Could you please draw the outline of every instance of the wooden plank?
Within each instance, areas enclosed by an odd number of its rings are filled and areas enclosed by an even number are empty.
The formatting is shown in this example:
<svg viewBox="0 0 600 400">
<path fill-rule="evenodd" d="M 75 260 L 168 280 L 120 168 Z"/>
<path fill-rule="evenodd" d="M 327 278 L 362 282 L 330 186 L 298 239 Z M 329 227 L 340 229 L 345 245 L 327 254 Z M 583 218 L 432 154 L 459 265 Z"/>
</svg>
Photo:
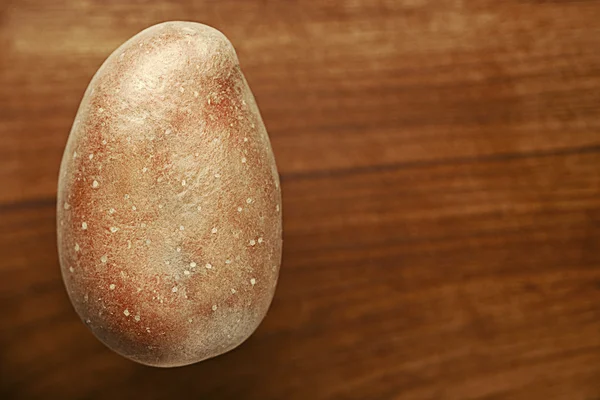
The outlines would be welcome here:
<svg viewBox="0 0 600 400">
<path fill-rule="evenodd" d="M 3 322 L 2 347 L 5 386 L 9 392 L 39 397 L 51 394 L 78 397 L 97 392 L 99 397 L 170 397 L 181 391 L 219 397 L 280 398 L 451 398 L 584 398 L 600 393 L 600 254 L 597 250 L 600 236 L 600 174 L 597 151 L 551 155 L 379 170 L 331 176 L 292 179 L 283 182 L 286 231 L 282 275 L 272 309 L 257 333 L 237 351 L 192 367 L 165 372 L 137 366 L 106 350 L 87 332 L 70 307 L 61 282 L 54 248 L 54 204 L 15 208 L 1 213 L 5 226 L 0 241 L 4 247 L 4 262 L 0 271 Z M 91 373 L 103 374 L 104 380 L 85 379 Z M 559 391 L 547 389 L 551 382 L 561 382 Z M 183 386 L 169 386 L 173 379 Z"/>
<path fill-rule="evenodd" d="M 12 4 L 4 10 L 0 41 L 6 44 L 0 64 L 0 83 L 7 95 L 0 97 L 0 130 L 3 134 L 0 152 L 0 180 L 12 189 L 0 192 L 0 204 L 53 196 L 60 157 L 81 96 L 93 73 L 112 50 L 134 33 L 168 15 L 170 19 L 187 19 L 195 15 L 205 22 L 224 29 L 236 46 L 243 67 L 261 107 L 283 176 L 368 166 L 444 160 L 580 148 L 600 145 L 597 106 L 600 102 L 600 47 L 599 8 L 595 2 L 575 3 L 480 2 L 468 5 L 457 1 L 425 2 L 380 1 L 307 2 L 269 3 L 230 0 L 217 2 L 160 2 L 158 7 L 144 7 L 136 2 L 83 2 L 76 6 L 65 0 L 39 3 L 31 0 Z M 553 26 L 542 34 L 533 34 L 543 26 Z"/>
</svg>

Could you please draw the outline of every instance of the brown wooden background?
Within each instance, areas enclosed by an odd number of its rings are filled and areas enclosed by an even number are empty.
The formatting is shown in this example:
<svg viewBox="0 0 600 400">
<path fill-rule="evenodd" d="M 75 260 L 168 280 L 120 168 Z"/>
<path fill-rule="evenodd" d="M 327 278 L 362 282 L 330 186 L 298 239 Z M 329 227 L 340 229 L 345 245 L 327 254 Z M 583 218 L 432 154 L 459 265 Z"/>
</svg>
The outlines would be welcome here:
<svg viewBox="0 0 600 400">
<path fill-rule="evenodd" d="M 111 1 L 0 0 L 0 398 L 195 399 L 541 399 L 600 400 L 600 1 L 468 0 Z M 138 366 L 109 351 L 88 332 L 70 306 L 60 278 L 55 245 L 55 196 L 59 160 L 79 102 L 89 79 L 109 53 L 129 37 L 153 23 L 179 19 L 200 21 L 217 27 L 231 38 L 266 121 L 280 170 L 284 195 L 284 260 L 278 289 L 269 315 L 254 336 L 234 352 L 190 367 L 166 370 Z"/>
</svg>

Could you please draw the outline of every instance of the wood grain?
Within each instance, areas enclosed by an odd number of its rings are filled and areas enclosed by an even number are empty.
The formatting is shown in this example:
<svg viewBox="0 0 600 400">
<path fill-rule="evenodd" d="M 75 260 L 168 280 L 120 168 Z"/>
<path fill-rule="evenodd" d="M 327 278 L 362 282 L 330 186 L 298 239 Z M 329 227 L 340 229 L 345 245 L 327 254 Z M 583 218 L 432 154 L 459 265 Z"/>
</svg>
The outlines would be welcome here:
<svg viewBox="0 0 600 400">
<path fill-rule="evenodd" d="M 207 399 L 600 399 L 600 5 L 600 1 L 462 0 L 218 1 L 131 1 L 4 0 L 0 5 L 0 289 L 0 398 L 125 398 L 168 399 L 180 396 Z M 59 160 L 79 102 L 90 77 L 112 50 L 144 27 L 165 20 L 194 20 L 212 25 L 226 33 L 237 48 L 242 67 L 261 107 L 281 172 L 284 201 L 284 260 L 278 289 L 267 319 L 247 342 L 231 353 L 190 367 L 166 370 L 135 365 L 104 348 L 75 316 L 62 285 L 56 256 L 55 199 Z"/>
</svg>

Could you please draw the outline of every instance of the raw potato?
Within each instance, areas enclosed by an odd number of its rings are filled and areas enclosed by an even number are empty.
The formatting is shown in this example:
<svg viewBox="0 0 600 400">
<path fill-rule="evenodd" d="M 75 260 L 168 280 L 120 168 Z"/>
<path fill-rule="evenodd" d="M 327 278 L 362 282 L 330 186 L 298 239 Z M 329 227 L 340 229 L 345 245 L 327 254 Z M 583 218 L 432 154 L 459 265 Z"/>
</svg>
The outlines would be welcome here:
<svg viewBox="0 0 600 400">
<path fill-rule="evenodd" d="M 219 31 L 198 23 L 168 22 L 145 29 L 114 52 L 94 76 L 83 98 L 62 159 L 58 189 L 58 249 L 64 282 L 75 310 L 95 335 L 112 350 L 143 364 L 165 367 L 181 366 L 219 355 L 238 346 L 255 330 L 267 312 L 275 290 L 281 258 L 282 238 L 279 179 L 268 136 L 254 98 L 240 69 L 233 46 Z"/>
</svg>

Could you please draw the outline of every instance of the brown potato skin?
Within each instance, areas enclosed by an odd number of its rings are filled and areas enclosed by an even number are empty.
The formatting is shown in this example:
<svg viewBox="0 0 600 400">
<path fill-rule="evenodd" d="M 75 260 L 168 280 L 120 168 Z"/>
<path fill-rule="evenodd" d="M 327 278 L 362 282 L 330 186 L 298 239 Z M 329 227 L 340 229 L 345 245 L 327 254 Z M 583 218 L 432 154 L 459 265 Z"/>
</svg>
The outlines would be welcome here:
<svg viewBox="0 0 600 400">
<path fill-rule="evenodd" d="M 146 365 L 169 367 L 186 365 L 227 352 L 247 339 L 263 319 L 274 295 L 281 259 L 282 243 L 281 199 L 278 174 L 269 139 L 255 101 L 243 75 L 232 45 L 218 30 L 193 22 L 167 22 L 148 28 L 127 41 L 108 58 L 91 81 L 81 103 L 63 155 L 58 186 L 57 223 L 59 257 L 64 282 L 74 308 L 96 337 L 117 353 Z"/>
</svg>

